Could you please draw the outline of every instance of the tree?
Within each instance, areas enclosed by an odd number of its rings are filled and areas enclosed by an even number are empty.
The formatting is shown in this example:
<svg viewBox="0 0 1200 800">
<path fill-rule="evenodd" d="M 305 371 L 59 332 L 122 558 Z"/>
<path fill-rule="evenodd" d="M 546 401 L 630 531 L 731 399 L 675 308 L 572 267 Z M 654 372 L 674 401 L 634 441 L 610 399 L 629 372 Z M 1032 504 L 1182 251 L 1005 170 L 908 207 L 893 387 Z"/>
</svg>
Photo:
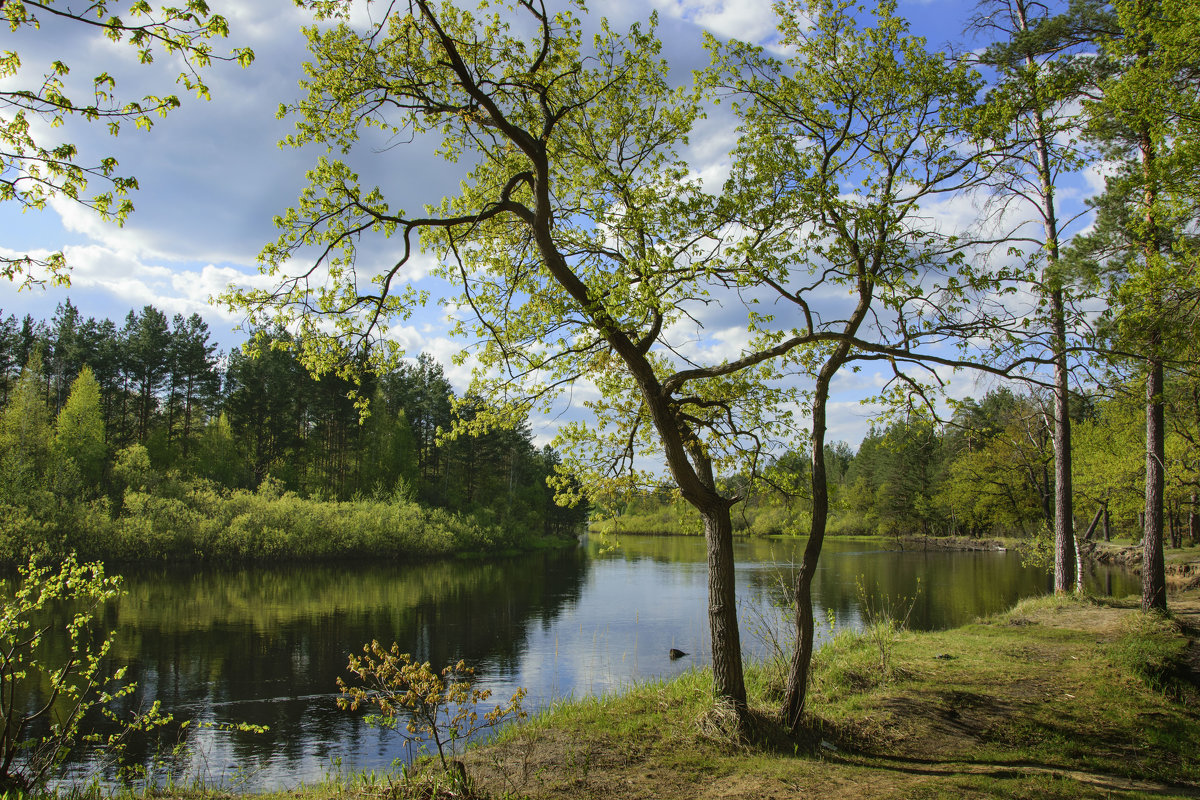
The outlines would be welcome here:
<svg viewBox="0 0 1200 800">
<path fill-rule="evenodd" d="M 397 408 L 403 409 L 412 433 L 416 458 L 416 486 L 422 501 L 445 505 L 443 482 L 439 480 L 445 468 L 438 445 L 439 432 L 449 431 L 452 426 L 452 406 L 453 390 L 441 366 L 428 353 L 421 353 L 414 363 L 404 363 L 380 377 L 382 388 Z"/>
<path fill-rule="evenodd" d="M 309 379 L 292 354 L 282 347 L 274 347 L 264 344 L 258 357 L 251 357 L 239 349 L 232 350 L 227 371 L 227 396 L 225 408 L 234 438 L 244 447 L 251 464 L 251 484 L 256 486 L 271 473 L 280 478 L 281 467 L 290 459 L 299 462 L 302 437 L 306 424 L 306 408 L 309 398 Z M 271 334 L 262 333 L 269 341 L 286 340 L 286 333 Z"/>
<path fill-rule="evenodd" d="M 893 372 L 884 399 L 896 405 L 930 404 L 929 390 L 942 382 L 934 367 L 972 367 L 1003 375 L 1018 367 L 957 358 L 942 348 L 947 343 L 964 343 L 998 327 L 1014 327 L 1012 315 L 999 304 L 997 275 L 973 265 L 963 256 L 971 242 L 934 223 L 926 207 L 979 186 L 988 176 L 988 161 L 971 151 L 979 78 L 963 64 L 949 64 L 941 53 L 928 53 L 923 40 L 909 35 L 892 2 L 878 2 L 870 24 L 859 24 L 859 6 L 842 0 L 791 1 L 780 5 L 782 42 L 796 53 L 781 63 L 751 45 L 732 43 L 724 48 L 721 80 L 739 101 L 743 134 L 727 195 L 735 195 L 739 221 L 752 235 L 744 241 L 755 267 L 742 284 L 772 287 L 772 301 L 789 310 L 792 327 L 776 334 L 784 342 L 789 335 L 811 345 L 795 352 L 794 368 L 811 377 L 812 529 L 796 579 L 795 601 L 797 642 L 781 714 L 793 730 L 802 722 L 814 636 L 811 586 L 823 543 L 828 515 L 828 485 L 825 462 L 826 412 L 831 381 L 848 363 L 878 360 Z M 831 309 L 825 304 L 832 285 L 849 295 L 849 301 Z"/>
<path fill-rule="evenodd" d="M 1108 347 L 1140 356 L 1146 411 L 1146 454 L 1142 606 L 1145 610 L 1167 608 L 1163 549 L 1166 460 L 1165 389 L 1166 364 L 1173 359 L 1177 344 L 1193 334 L 1175 327 L 1192 319 L 1190 310 L 1196 296 L 1194 227 L 1200 196 L 1194 176 L 1200 160 L 1200 63 L 1194 58 L 1194 44 L 1200 33 L 1200 9 L 1185 0 L 1114 0 L 1115 30 L 1100 37 L 1101 67 L 1093 96 L 1084 104 L 1089 135 L 1103 146 L 1103 152 L 1114 168 L 1106 178 L 1105 193 L 1098 199 L 1095 231 L 1079 241 L 1077 253 L 1101 265 L 1109 302 Z"/>
<path fill-rule="evenodd" d="M 66 401 L 56 420 L 53 445 L 53 457 L 67 471 L 77 475 L 83 488 L 89 491 L 96 491 L 99 487 L 103 473 L 106 451 L 104 425 L 100 407 L 100 389 L 90 368 L 85 365 L 73 383 Z"/>
<path fill-rule="evenodd" d="M 362 31 L 342 23 L 309 30 L 308 98 L 287 110 L 298 118 L 291 145 L 317 143 L 345 153 L 358 141 L 364 127 L 442 134 L 441 154 L 473 164 L 459 195 L 434 204 L 434 214 L 412 217 L 391 209 L 381 188 L 365 188 L 345 162 L 322 157 L 296 207 L 278 219 L 282 236 L 264 251 L 266 270 L 282 281 L 277 291 L 236 291 L 226 298 L 256 319 L 273 318 L 296 324 L 302 333 L 301 355 L 309 369 L 353 371 L 362 354 L 380 364 L 397 354 L 380 336 L 384 323 L 417 299 L 399 287 L 417 233 L 445 259 L 441 273 L 463 292 L 454 302 L 469 315 L 457 328 L 480 341 L 473 393 L 489 400 L 488 413 L 475 416 L 464 433 L 515 422 L 534 404 L 549 405 L 566 387 L 588 380 L 598 389 L 592 425 L 567 426 L 561 439 L 569 449 L 566 469 L 587 484 L 633 486 L 646 481 L 640 467 L 649 453 L 663 460 L 681 493 L 703 518 L 708 549 L 711 633 L 716 694 L 740 715 L 747 708 L 736 612 L 730 509 L 740 498 L 721 493 L 716 476 L 737 464 L 753 464 L 788 421 L 778 410 L 790 397 L 772 364 L 805 340 L 751 330 L 742 351 L 702 362 L 703 353 L 681 352 L 677 332 L 698 327 L 694 319 L 714 294 L 737 305 L 740 257 L 726 257 L 711 203 L 675 152 L 701 110 L 695 91 L 670 87 L 656 38 L 636 25 L 620 36 L 603 23 L 592 53 L 584 53 L 579 21 L 568 11 L 551 17 L 538 0 L 521 0 L 505 11 L 519 20 L 415 0 Z M 370 231 L 398 238 L 396 262 L 368 286 L 356 272 L 357 237 Z M 297 276 L 280 271 L 310 247 L 312 268 Z M 313 3 L 322 16 L 348 16 L 349 2 Z M 334 281 L 320 289 L 310 280 L 316 270 L 328 270 Z"/>
<path fill-rule="evenodd" d="M 207 408 L 216 401 L 220 387 L 220 378 L 217 371 L 216 345 L 209 341 L 209 328 L 197 313 L 185 318 L 177 313 L 172 322 L 169 347 L 170 386 L 168 400 L 169 412 L 173 417 L 177 408 L 182 417 L 179 435 L 182 458 L 187 460 L 197 416 L 202 420 Z"/>
<path fill-rule="evenodd" d="M 168 55 L 184 64 L 176 82 L 205 99 L 210 94 L 201 73 L 213 61 L 235 61 L 246 67 L 254 58 L 249 48 L 238 48 L 225 55 L 213 53 L 211 40 L 228 36 L 226 18 L 210 12 L 205 0 L 188 0 L 184 5 L 155 7 L 145 0 L 95 0 L 79 11 L 56 0 L 9 0 L 0 4 L 0 23 L 32 50 L 37 61 L 30 65 L 15 49 L 0 52 L 0 78 L 5 79 L 0 96 L 0 201 L 14 201 L 24 209 L 42 209 L 51 198 L 64 197 L 97 211 L 104 219 L 122 222 L 134 208 L 127 194 L 138 186 L 135 177 L 119 175 L 117 160 L 109 155 L 94 163 L 82 161 L 77 145 L 64 141 L 47 141 L 38 129 L 60 127 L 70 118 L 102 123 L 114 137 L 126 123 L 145 130 L 181 103 L 177 95 L 148 95 L 136 101 L 119 97 L 114 76 L 107 69 L 92 78 L 88 90 L 68 86 L 69 58 L 52 39 L 66 27 L 96 30 L 109 40 L 133 47 L 141 64 L 150 64 L 158 53 Z M 11 280 L 41 283 L 38 273 L 44 270 L 53 282 L 67 283 L 67 266 L 60 252 L 43 258 L 28 254 L 16 257 L 0 256 L 0 274 Z M 88 195 L 90 181 L 104 182 L 106 190 Z M 40 71 L 40 78 L 28 79 Z"/>
<path fill-rule="evenodd" d="M 82 319 L 78 310 L 68 299 L 57 307 L 49 332 L 50 344 L 46 369 L 49 389 L 48 395 L 52 410 L 57 411 L 62 408 L 72 383 L 78 375 L 83 362 L 82 340 L 80 334 Z"/>
<path fill-rule="evenodd" d="M 19 567 L 17 579 L 5 587 L 9 599 L 0 608 L 0 755 L 0 791 L 22 795 L 44 789 L 54 769 L 60 766 L 71 750 L 89 741 L 111 744 L 120 736 L 101 736 L 90 729 L 101 717 L 125 732 L 151 729 L 170 721 L 159 713 L 157 700 L 145 713 L 135 714 L 133 720 L 120 720 L 113 706 L 136 691 L 136 683 L 124 681 L 126 669 L 122 667 L 109 674 L 109 652 L 116 633 L 96 631 L 107 603 L 121 594 L 121 578 L 105 576 L 103 563 L 79 564 L 72 553 L 52 567 L 36 555 Z M 71 608 L 71 614 L 49 613 L 63 607 Z"/>
<path fill-rule="evenodd" d="M 1054 490 L 1049 472 L 1049 463 L 1053 457 L 1048 448 L 1050 435 L 1043 408 L 1036 397 L 1016 395 L 1005 389 L 987 394 L 982 403 L 963 404 L 954 422 L 961 427 L 948 437 L 947 446 L 952 456 L 944 483 L 939 491 L 939 505 L 968 522 L 973 531 L 996 532 L 997 528 L 1018 529 L 1026 535 L 1036 532 L 1039 526 L 1054 522 Z"/>
<path fill-rule="evenodd" d="M 1100 405 L 1094 418 L 1084 421 L 1077 427 L 1074 466 L 1074 484 L 1082 497 L 1101 507 L 1104 514 L 1114 516 L 1121 521 L 1136 521 L 1140 512 L 1144 512 L 1145 463 L 1144 454 L 1144 405 L 1140 406 L 1131 395 L 1124 395 Z"/>
<path fill-rule="evenodd" d="M 166 317 L 161 311 L 148 304 L 139 315 L 130 310 L 121 333 L 124 353 L 123 371 L 136 390 L 136 440 L 144 444 L 148 437 L 153 413 L 158 407 L 158 394 L 169 375 L 171 337 Z"/>
<path fill-rule="evenodd" d="M 9 402 L 0 416 L 0 493 L 21 502 L 39 494 L 42 490 L 48 464 L 52 439 L 49 411 L 45 401 L 41 357 L 35 353 L 22 371 Z"/>
<path fill-rule="evenodd" d="M 7 404 L 10 391 L 18 376 L 22 363 L 17 360 L 17 351 L 19 326 L 15 315 L 10 315 L 5 318 L 0 318 L 0 405 Z"/>
<path fill-rule="evenodd" d="M 1038 0 L 983 0 L 973 26 L 978 30 L 1001 37 L 987 48 L 980 60 L 995 71 L 996 79 L 986 98 L 999 144 L 991 154 L 998 161 L 993 188 L 1001 216 L 1018 208 L 1032 212 L 1035 225 L 1040 222 L 1040 232 L 1025 232 L 1026 220 L 999 236 L 1005 245 L 1034 248 L 1018 276 L 1039 298 L 1028 318 L 1033 324 L 1020 336 L 1002 345 L 1020 348 L 1039 347 L 1050 352 L 1053 365 L 1054 547 L 1054 591 L 1067 592 L 1076 584 L 1071 452 L 1070 379 L 1074 332 L 1082 328 L 1079 311 L 1073 307 L 1077 292 L 1062 256 L 1065 232 L 1078 217 L 1064 217 L 1057 198 L 1058 176 L 1081 168 L 1086 157 L 1078 141 L 1078 103 L 1089 74 L 1077 56 L 1081 44 L 1087 42 L 1099 18 L 1093 14 L 1052 14 L 1050 6 Z"/>
</svg>

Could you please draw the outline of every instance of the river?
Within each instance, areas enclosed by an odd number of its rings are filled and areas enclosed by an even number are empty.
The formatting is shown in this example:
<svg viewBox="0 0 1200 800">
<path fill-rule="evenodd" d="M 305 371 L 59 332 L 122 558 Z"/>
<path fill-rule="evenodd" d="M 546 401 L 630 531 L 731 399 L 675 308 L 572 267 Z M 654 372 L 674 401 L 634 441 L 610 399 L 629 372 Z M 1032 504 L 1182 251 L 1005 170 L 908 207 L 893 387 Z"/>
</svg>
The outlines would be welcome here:
<svg viewBox="0 0 1200 800">
<path fill-rule="evenodd" d="M 344 676 L 348 654 L 374 638 L 440 666 L 464 658 L 497 701 L 526 686 L 526 709 L 536 710 L 558 698 L 616 691 L 630 682 L 669 677 L 709 662 L 704 545 L 699 537 L 621 537 L 614 541 L 590 542 L 578 548 L 488 561 L 451 560 L 409 565 L 374 562 L 236 569 L 127 571 L 127 595 L 108 610 L 104 623 L 117 632 L 111 659 L 129 667 L 128 678 L 138 682 L 140 703 L 155 699 L 178 719 L 268 725 L 263 734 L 193 731 L 187 754 L 164 760 L 178 774 L 250 790 L 290 787 L 342 772 L 385 768 L 409 755 L 398 736 L 366 726 L 361 716 L 336 709 L 336 678 Z M 859 627 L 863 614 L 859 587 L 912 611 L 907 622 L 912 629 L 945 629 L 1006 608 L 1022 597 L 1046 592 L 1051 587 L 1045 570 L 1023 566 L 1016 552 L 890 551 L 878 541 L 827 539 L 813 589 L 819 620 L 830 609 L 838 627 Z M 753 656 L 767 648 L 756 632 L 777 613 L 779 581 L 800 558 L 804 540 L 738 540 L 735 550 L 744 649 Z M 1125 595 L 1140 590 L 1134 575 L 1102 567 L 1087 578 L 1092 592 Z M 132 742 L 127 758 L 147 765 L 174 740 Z M 72 764 L 69 777 L 78 781 L 98 769 L 85 758 Z M 667 656 L 672 647 L 690 654 L 676 661 Z"/>
</svg>

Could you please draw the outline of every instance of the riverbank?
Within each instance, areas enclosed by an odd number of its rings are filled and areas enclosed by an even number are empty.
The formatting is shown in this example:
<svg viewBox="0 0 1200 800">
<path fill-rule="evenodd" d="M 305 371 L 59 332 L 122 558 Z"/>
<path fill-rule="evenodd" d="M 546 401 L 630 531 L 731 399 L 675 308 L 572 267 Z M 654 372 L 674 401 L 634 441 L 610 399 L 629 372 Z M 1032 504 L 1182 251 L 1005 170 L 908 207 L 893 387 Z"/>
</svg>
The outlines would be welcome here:
<svg viewBox="0 0 1200 800">
<path fill-rule="evenodd" d="M 524 724 L 507 730 L 497 742 L 469 751 L 463 759 L 481 797 L 585 800 L 607 798 L 832 798 L 1071 798 L 1200 797 L 1200 688 L 1200 590 L 1172 596 L 1173 620 L 1142 615 L 1134 601 L 1042 597 L 1024 601 L 1008 611 L 953 630 L 928 633 L 896 632 L 876 636 L 843 632 L 816 654 L 806 734 L 792 740 L 771 721 L 782 691 L 782 671 L 765 664 L 747 670 L 754 722 L 750 739 L 735 738 L 711 711 L 711 681 L 706 670 L 690 670 L 674 680 L 639 684 L 613 696 L 564 701 Z M 462 795 L 403 792 L 397 775 L 376 774 L 247 797 L 259 800 L 356 800 L 457 797 Z M 240 796 L 217 790 L 167 790 L 152 796 L 220 800 Z"/>
<path fill-rule="evenodd" d="M 1024 540 L 1008 537 L 996 537 L 983 539 L 959 536 L 927 536 L 909 535 L 901 536 L 878 534 L 837 534 L 829 533 L 826 540 L 859 541 L 881 543 L 886 549 L 903 550 L 988 551 L 1002 551 L 1015 548 Z M 611 521 L 590 525 L 589 533 L 604 537 L 618 538 L 623 535 L 673 537 L 703 536 L 702 532 L 695 533 L 677 528 L 665 529 L 661 527 L 644 530 L 625 530 L 613 531 Z M 775 533 L 757 534 L 735 527 L 734 537 L 770 539 L 807 539 L 807 533 L 784 534 Z"/>
<path fill-rule="evenodd" d="M 1165 571 L 1169 590 L 1181 592 L 1200 588 L 1200 544 L 1188 547 L 1178 548 L 1169 548 L 1164 551 Z M 1089 542 L 1084 552 L 1085 558 L 1103 564 L 1113 564 L 1125 567 L 1137 574 L 1141 573 L 1143 551 L 1141 545 L 1110 542 Z"/>
<path fill-rule="evenodd" d="M 844 634 L 817 654 L 808 735 L 794 741 L 779 734 L 761 733 L 757 742 L 734 742 L 711 721 L 709 677 L 698 670 L 674 681 L 639 686 L 615 697 L 567 702 L 468 757 L 468 768 L 489 793 L 546 798 L 822 797 L 829 798 L 992 797 L 1200 797 L 1200 696 L 1196 684 L 1200 661 L 1200 591 L 1174 597 L 1175 622 L 1142 615 L 1133 602 L 1040 598 L 1023 602 L 1004 614 L 948 632 L 897 634 L 891 641 Z M 781 674 L 769 668 L 756 668 L 748 675 L 753 707 L 766 732 L 781 689 Z"/>
</svg>

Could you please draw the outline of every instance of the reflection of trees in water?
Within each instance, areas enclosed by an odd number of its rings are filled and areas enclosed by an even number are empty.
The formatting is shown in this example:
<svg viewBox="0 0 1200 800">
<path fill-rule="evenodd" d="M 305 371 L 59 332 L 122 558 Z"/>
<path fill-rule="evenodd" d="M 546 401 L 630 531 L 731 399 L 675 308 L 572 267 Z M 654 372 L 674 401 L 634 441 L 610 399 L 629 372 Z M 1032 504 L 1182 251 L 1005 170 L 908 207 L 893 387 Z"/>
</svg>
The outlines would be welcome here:
<svg viewBox="0 0 1200 800">
<path fill-rule="evenodd" d="M 377 736 L 355 717 L 334 710 L 335 680 L 344 673 L 348 654 L 374 638 L 386 644 L 395 641 L 418 658 L 439 667 L 462 658 L 473 664 L 486 661 L 493 676 L 516 673 L 529 626 L 553 622 L 567 604 L 578 602 L 588 568 L 586 554 L 574 548 L 486 562 L 442 561 L 403 566 L 347 564 L 190 573 L 170 571 L 130 576 L 127 597 L 107 611 L 103 624 L 119 631 L 111 655 L 113 663 L 129 665 L 127 679 L 139 682 L 140 703 L 156 699 L 180 720 L 194 717 L 268 725 L 271 732 L 258 735 L 235 734 L 228 738 L 235 764 L 256 764 L 265 754 L 290 761 L 312 756 L 313 742 L 331 742 L 330 755 L 372 746 Z M 158 743 L 143 741 L 132 744 L 129 760 L 146 762 Z"/>
<path fill-rule="evenodd" d="M 289 773 L 339 755 L 382 765 L 403 754 L 396 743 L 334 707 L 335 679 L 344 673 L 347 654 L 374 638 L 386 644 L 393 642 L 438 666 L 461 658 L 484 667 L 481 678 L 511 687 L 535 625 L 547 629 L 581 598 L 592 558 L 649 563 L 633 571 L 598 569 L 597 576 L 686 575 L 699 605 L 704 603 L 704 543 L 701 537 L 617 537 L 618 549 L 590 557 L 585 551 L 551 552 L 491 562 L 441 561 L 411 565 L 359 564 L 200 572 L 164 571 L 130 577 L 128 598 L 108 611 L 103 624 L 119 631 L 112 660 L 131 665 L 129 678 L 138 681 L 144 698 L 158 699 L 178 717 L 244 721 L 271 726 L 268 735 L 215 735 L 214 770 L 233 764 L 252 767 L 271 757 L 285 782 Z M 954 626 L 1009 606 L 1019 598 L 1048 590 L 1046 571 L 1023 568 L 1015 554 L 934 552 L 879 552 L 877 542 L 830 540 L 813 588 L 819 609 L 833 608 L 841 626 L 856 624 L 859 615 L 858 578 L 875 593 L 911 597 L 919 575 L 922 586 L 909 624 L 915 629 Z M 775 571 L 786 572 L 804 539 L 746 539 L 735 544 L 742 596 L 752 604 L 780 600 Z M 645 576 L 638 590 L 609 586 L 599 594 L 640 602 L 657 588 Z M 1112 581 L 1115 594 L 1137 591 L 1136 580 L 1119 570 Z M 145 764 L 155 743 L 141 742 L 130 755 Z M 602 610 L 616 618 L 636 613 L 616 606 Z M 677 564 L 679 572 L 662 572 L 661 564 Z"/>
<path fill-rule="evenodd" d="M 859 577 L 865 589 L 877 598 L 886 597 L 907 608 L 911 600 L 913 608 L 908 627 L 919 630 L 940 629 L 965 624 L 980 616 L 1003 611 L 1022 598 L 1044 593 L 1051 589 L 1047 570 L 1022 566 L 1016 554 L 981 551 L 878 551 L 876 543 L 827 540 L 828 552 L 814 580 L 814 596 L 819 618 L 824 609 L 832 609 L 840 625 L 857 625 L 860 617 Z M 764 545 L 747 545 L 747 556 L 759 556 L 764 566 L 752 572 L 749 578 L 750 597 L 756 602 L 788 606 L 791 599 L 780 585 L 780 578 L 789 579 L 791 561 L 786 559 L 791 544 L 777 542 L 773 552 Z M 1138 591 L 1137 578 L 1126 571 L 1094 566 L 1087 587 L 1097 593 L 1121 596 Z"/>
</svg>

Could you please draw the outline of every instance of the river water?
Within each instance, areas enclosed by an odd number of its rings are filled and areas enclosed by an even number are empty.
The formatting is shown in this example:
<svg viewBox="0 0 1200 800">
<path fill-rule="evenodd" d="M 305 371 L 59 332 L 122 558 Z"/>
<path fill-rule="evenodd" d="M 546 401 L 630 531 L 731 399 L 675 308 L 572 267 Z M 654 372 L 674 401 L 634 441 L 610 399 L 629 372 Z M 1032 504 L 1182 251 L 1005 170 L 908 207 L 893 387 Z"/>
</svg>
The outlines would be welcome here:
<svg viewBox="0 0 1200 800">
<path fill-rule="evenodd" d="M 179 720 L 251 723 L 270 727 L 262 734 L 193 730 L 187 751 L 165 762 L 176 774 L 251 790 L 289 787 L 344 772 L 386 768 L 410 754 L 397 735 L 366 726 L 362 717 L 336 709 L 336 679 L 345 674 L 347 656 L 374 638 L 440 666 L 463 658 L 475 668 L 479 685 L 494 690 L 493 701 L 508 697 L 518 687 L 528 688 L 527 709 L 536 710 L 558 698 L 616 691 L 632 682 L 668 677 L 709 662 L 704 545 L 699 537 L 622 537 L 577 548 L 488 561 L 444 561 L 416 564 L 356 563 L 194 571 L 167 570 L 126 573 L 127 596 L 108 610 L 105 623 L 117 633 L 111 659 L 129 667 L 128 678 L 138 682 L 140 703 L 156 699 Z M 1049 591 L 1046 571 L 1023 566 L 1017 553 L 1005 552 L 890 551 L 877 541 L 829 539 L 813 587 L 819 620 L 829 608 L 839 627 L 861 625 L 863 591 L 912 610 L 907 624 L 916 630 L 952 627 L 1009 607 L 1020 598 Z M 738 540 L 735 550 L 743 645 L 749 655 L 763 655 L 766 646 L 754 632 L 777 613 L 779 582 L 799 560 L 804 541 L 794 540 Z M 1140 590 L 1134 575 L 1101 568 L 1087 577 L 1093 593 L 1124 595 Z M 171 740 L 132 742 L 126 758 L 149 765 Z M 70 779 L 107 774 L 86 758 L 71 766 Z M 690 654 L 673 662 L 667 655 L 672 647 Z"/>
</svg>

